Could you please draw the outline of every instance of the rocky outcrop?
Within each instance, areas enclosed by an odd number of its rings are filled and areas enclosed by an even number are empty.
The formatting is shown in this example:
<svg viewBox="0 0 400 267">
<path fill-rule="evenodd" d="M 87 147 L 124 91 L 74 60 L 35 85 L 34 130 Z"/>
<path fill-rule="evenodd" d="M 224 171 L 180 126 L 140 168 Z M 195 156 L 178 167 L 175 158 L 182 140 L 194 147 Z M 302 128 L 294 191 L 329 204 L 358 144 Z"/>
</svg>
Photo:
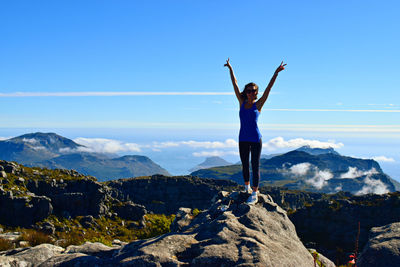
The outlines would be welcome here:
<svg viewBox="0 0 400 267">
<path fill-rule="evenodd" d="M 28 267 L 39 266 L 43 262 L 51 258 L 60 254 L 64 249 L 60 247 L 48 244 L 43 244 L 30 248 L 17 249 L 9 251 L 0 252 L 0 266 L 18 266 Z"/>
<path fill-rule="evenodd" d="M 147 210 L 155 213 L 170 214 L 176 213 L 180 207 L 196 208 L 201 209 L 207 209 L 212 203 L 213 196 L 222 190 L 231 190 L 240 187 L 235 182 L 227 180 L 202 179 L 190 176 L 177 176 L 171 177 L 160 175 L 154 175 L 150 177 L 143 177 L 127 179 L 122 179 L 108 182 L 107 185 L 113 189 L 112 196 L 122 201 L 129 201 L 145 206 Z"/>
<path fill-rule="evenodd" d="M 346 253 L 354 252 L 358 229 L 358 221 L 360 224 L 359 247 L 361 249 L 367 244 L 369 230 L 373 227 L 383 226 L 400 220 L 400 193 L 397 192 L 384 195 L 373 195 L 355 196 L 345 199 L 335 199 L 316 201 L 289 215 L 291 221 L 295 224 L 298 235 L 306 245 L 310 243 L 313 248 L 316 248 L 326 256 L 335 262 L 337 261 L 341 264 L 347 263 L 348 259 Z M 340 255 L 337 250 L 338 246 L 345 252 Z"/>
<path fill-rule="evenodd" d="M 147 212 L 146 208 L 142 205 L 136 204 L 132 202 L 129 201 L 124 203 L 123 204 L 114 206 L 113 210 L 119 215 L 117 216 L 123 219 L 137 221 L 141 220 L 143 217 Z"/>
<path fill-rule="evenodd" d="M 367 244 L 364 248 L 357 262 L 357 266 L 363 267 L 367 267 L 400 266 L 400 222 L 396 222 L 391 224 L 380 227 L 376 227 L 372 228 L 370 232 L 370 236 Z"/>
<path fill-rule="evenodd" d="M 95 216 L 104 215 L 109 211 L 105 203 L 107 200 L 109 190 L 106 186 L 91 179 L 83 178 L 84 179 L 66 181 L 48 180 L 29 180 L 27 183 L 27 189 L 37 195 L 44 195 L 51 199 L 55 214 L 74 217 L 77 216 L 83 216 L 90 215 Z"/>
<path fill-rule="evenodd" d="M 189 211 L 181 210 L 182 214 L 181 218 L 188 222 L 181 225 L 180 231 L 167 234 L 154 238 L 132 242 L 121 247 L 109 248 L 99 244 L 87 243 L 82 246 L 71 246 L 64 250 L 56 251 L 53 256 L 43 261 L 29 262 L 26 266 L 97 266 L 239 266 L 313 266 L 314 262 L 313 258 L 297 236 L 294 226 L 288 218 L 285 211 L 272 201 L 271 197 L 260 194 L 258 204 L 251 206 L 244 203 L 248 195 L 237 192 L 221 192 L 208 210 L 202 212 L 195 217 L 186 217 Z M 19 260 L 22 252 L 14 253 L 6 252 L 0 254 L 0 260 Z M 28 253 L 35 247 L 27 249 L 24 253 Z"/>
<path fill-rule="evenodd" d="M 53 208 L 50 199 L 44 196 L 37 196 L 33 195 L 19 196 L 18 197 L 13 195 L 12 191 L 6 191 L 0 188 L 0 224 L 12 226 L 30 227 L 36 222 L 48 217 L 52 212 Z"/>
</svg>

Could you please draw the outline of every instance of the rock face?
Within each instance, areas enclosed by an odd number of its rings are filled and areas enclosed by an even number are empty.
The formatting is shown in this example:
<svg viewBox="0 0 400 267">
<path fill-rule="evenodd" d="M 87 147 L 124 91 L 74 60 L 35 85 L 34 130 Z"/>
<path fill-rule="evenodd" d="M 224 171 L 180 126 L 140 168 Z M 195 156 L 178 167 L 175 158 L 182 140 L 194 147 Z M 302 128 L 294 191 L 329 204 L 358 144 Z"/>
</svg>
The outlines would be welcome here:
<svg viewBox="0 0 400 267">
<path fill-rule="evenodd" d="M 346 253 L 354 252 L 356 239 L 358 231 L 358 222 L 360 222 L 359 248 L 362 249 L 366 244 L 368 240 L 368 233 L 371 228 L 385 225 L 400 221 L 400 193 L 396 192 L 383 195 L 374 195 L 354 196 L 347 199 L 323 201 L 317 201 L 308 206 L 298 210 L 294 213 L 289 215 L 291 221 L 295 224 L 297 232 L 299 236 L 305 244 L 309 243 L 314 243 L 315 247 L 326 256 L 335 262 L 339 261 L 340 264 L 344 264 L 348 259 L 345 255 L 339 256 L 336 248 L 340 246 Z"/>
<path fill-rule="evenodd" d="M 357 266 L 364 267 L 375 266 L 373 267 L 388 266 L 400 266 L 400 222 L 396 222 L 398 223 L 394 223 L 380 227 L 376 227 L 372 228 L 370 232 L 370 236 L 369 240 L 367 244 L 364 248 L 357 262 Z"/>
<path fill-rule="evenodd" d="M 202 179 L 190 176 L 179 176 L 171 177 L 160 175 L 154 175 L 150 177 L 143 177 L 128 179 L 122 179 L 108 182 L 107 185 L 113 189 L 112 196 L 122 201 L 130 201 L 145 206 L 147 210 L 155 213 L 170 214 L 176 213 L 180 207 L 196 208 L 201 209 L 207 209 L 212 203 L 213 196 L 223 189 L 226 190 L 237 189 L 239 185 L 232 181 L 224 180 Z"/>
<path fill-rule="evenodd" d="M 310 253 L 302 244 L 296 234 L 295 227 L 288 218 L 285 211 L 272 201 L 271 197 L 260 194 L 258 204 L 251 206 L 245 204 L 248 194 L 233 192 L 234 193 L 220 192 L 209 209 L 202 212 L 194 218 L 186 215 L 191 213 L 185 209 L 181 210 L 182 215 L 179 220 L 185 220 L 184 224 L 180 223 L 179 231 L 170 233 L 159 237 L 132 242 L 121 247 L 108 248 L 99 244 L 87 243 L 81 246 L 70 246 L 66 250 L 49 248 L 49 253 L 42 252 L 43 255 L 52 255 L 44 258 L 39 262 L 33 262 L 24 257 L 20 260 L 27 261 L 24 266 L 91 266 L 239 266 L 291 266 L 296 267 L 307 266 L 314 266 L 313 258 Z M 0 252 L 0 263 L 18 261 L 22 252 Z M 26 255 L 37 247 L 24 250 Z"/>
<path fill-rule="evenodd" d="M 108 209 L 105 203 L 107 199 L 109 189 L 104 185 L 90 179 L 84 179 L 66 181 L 48 181 L 28 180 L 27 187 L 29 191 L 37 195 L 44 195 L 51 199 L 55 214 L 63 215 L 67 214 L 72 217 L 90 215 L 95 216 L 107 214 Z"/>
<path fill-rule="evenodd" d="M 51 204 L 51 200 L 44 196 L 34 196 L 15 197 L 11 192 L 7 192 L 0 188 L 0 224 L 6 224 L 4 225 L 14 226 L 29 227 L 36 222 L 48 217 L 52 212 L 53 208 Z"/>
</svg>

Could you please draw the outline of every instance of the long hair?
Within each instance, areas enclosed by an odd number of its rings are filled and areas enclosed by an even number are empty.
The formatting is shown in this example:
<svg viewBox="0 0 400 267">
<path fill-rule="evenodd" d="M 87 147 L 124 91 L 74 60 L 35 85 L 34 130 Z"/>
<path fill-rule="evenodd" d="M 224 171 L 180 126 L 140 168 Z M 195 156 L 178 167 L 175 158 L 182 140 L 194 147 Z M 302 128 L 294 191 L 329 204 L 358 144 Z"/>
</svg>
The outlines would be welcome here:
<svg viewBox="0 0 400 267">
<path fill-rule="evenodd" d="M 256 91 L 257 90 L 259 89 L 258 85 L 252 82 L 251 82 L 247 84 L 246 84 L 242 92 L 241 93 L 241 98 L 245 101 L 247 101 L 247 97 L 246 90 L 250 87 L 256 87 Z"/>
</svg>

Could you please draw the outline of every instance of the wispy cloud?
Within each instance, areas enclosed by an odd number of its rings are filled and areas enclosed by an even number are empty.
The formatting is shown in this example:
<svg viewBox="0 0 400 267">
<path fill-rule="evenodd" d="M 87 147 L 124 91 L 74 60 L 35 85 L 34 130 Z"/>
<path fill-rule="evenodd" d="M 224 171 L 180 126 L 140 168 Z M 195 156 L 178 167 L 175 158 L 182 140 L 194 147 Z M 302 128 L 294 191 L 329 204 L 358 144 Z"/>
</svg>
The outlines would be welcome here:
<svg viewBox="0 0 400 267">
<path fill-rule="evenodd" d="M 348 171 L 345 173 L 341 174 L 340 178 L 345 179 L 345 178 L 350 179 L 352 179 L 366 175 L 369 176 L 373 174 L 374 174 L 378 173 L 375 168 L 373 168 L 367 171 L 362 171 L 357 169 L 359 168 L 356 167 L 349 167 Z"/>
<path fill-rule="evenodd" d="M 220 157 L 228 155 L 235 155 L 235 156 L 239 155 L 238 151 L 227 151 L 215 150 L 213 151 L 206 151 L 196 152 L 192 153 L 193 156 L 198 157 L 207 157 L 216 156 Z"/>
<path fill-rule="evenodd" d="M 120 92 L 107 91 L 103 92 L 20 92 L 4 93 L 0 93 L 0 97 L 76 97 L 99 96 L 157 96 L 155 95 L 164 96 L 191 96 L 224 95 L 233 95 L 233 92 L 194 92 L 190 91 L 182 92 L 140 92 L 134 91 Z"/>
<path fill-rule="evenodd" d="M 386 157 L 387 156 L 376 156 L 371 159 L 374 159 L 375 161 L 382 162 L 395 162 L 395 159 Z"/>
<path fill-rule="evenodd" d="M 140 144 L 132 143 L 127 143 L 116 140 L 100 138 L 83 138 L 82 137 L 74 139 L 75 142 L 84 146 L 86 146 L 77 150 L 82 151 L 88 152 L 109 153 L 133 152 L 141 152 Z M 63 152 L 73 152 L 71 151 L 60 151 Z"/>
<path fill-rule="evenodd" d="M 318 189 L 322 188 L 328 184 L 328 180 L 332 179 L 335 176 L 328 170 L 321 170 L 316 166 L 310 163 L 307 162 L 301 163 L 292 166 L 289 168 L 285 168 L 281 170 L 288 175 L 292 175 L 299 178 L 306 178 L 305 181 L 307 183 Z"/>
<path fill-rule="evenodd" d="M 263 148 L 265 148 L 268 150 L 274 150 L 284 148 L 298 148 L 302 146 L 309 146 L 312 148 L 340 148 L 344 146 L 343 143 L 327 142 L 322 142 L 318 140 L 309 140 L 301 138 L 297 138 L 288 140 L 287 141 L 282 137 L 276 137 L 263 144 Z"/>
<path fill-rule="evenodd" d="M 229 148 L 238 147 L 238 143 L 235 140 L 231 139 L 227 139 L 223 142 L 217 141 L 180 141 L 174 142 L 170 141 L 166 142 L 154 142 L 153 145 L 154 148 L 165 148 L 174 147 L 185 146 L 193 148 L 201 148 L 214 149 Z"/>
<path fill-rule="evenodd" d="M 370 193 L 379 194 L 384 194 L 389 192 L 389 191 L 386 184 L 385 184 L 380 180 L 376 179 L 372 179 L 371 176 L 367 176 L 364 180 L 365 185 L 362 187 L 363 188 L 354 194 L 358 195 L 362 195 Z"/>
</svg>

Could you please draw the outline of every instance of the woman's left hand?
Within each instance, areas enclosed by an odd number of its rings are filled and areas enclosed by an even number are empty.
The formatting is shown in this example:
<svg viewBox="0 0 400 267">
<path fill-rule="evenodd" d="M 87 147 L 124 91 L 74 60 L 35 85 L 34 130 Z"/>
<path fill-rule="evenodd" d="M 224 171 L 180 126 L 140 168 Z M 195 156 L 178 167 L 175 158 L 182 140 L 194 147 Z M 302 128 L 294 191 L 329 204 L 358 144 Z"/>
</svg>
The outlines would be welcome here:
<svg viewBox="0 0 400 267">
<path fill-rule="evenodd" d="M 283 60 L 280 65 L 276 70 L 275 73 L 278 73 L 286 68 L 284 67 L 288 64 L 283 64 Z"/>
</svg>

